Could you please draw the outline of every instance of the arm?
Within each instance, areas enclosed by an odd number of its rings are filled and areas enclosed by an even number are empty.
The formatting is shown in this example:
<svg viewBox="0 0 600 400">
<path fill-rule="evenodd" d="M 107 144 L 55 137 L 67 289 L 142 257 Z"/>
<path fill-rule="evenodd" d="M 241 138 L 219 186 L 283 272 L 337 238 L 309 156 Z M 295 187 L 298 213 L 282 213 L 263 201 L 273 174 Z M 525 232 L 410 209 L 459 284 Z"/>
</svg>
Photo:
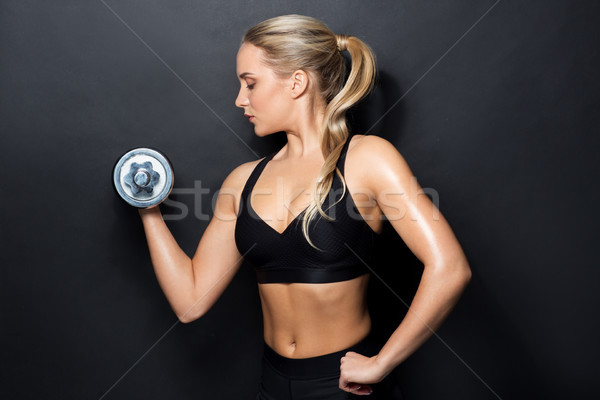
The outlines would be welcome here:
<svg viewBox="0 0 600 400">
<path fill-rule="evenodd" d="M 373 361 L 381 380 L 420 347 L 441 325 L 457 302 L 471 278 L 471 271 L 465 255 L 458 241 L 446 220 L 436 207 L 424 193 L 406 162 L 394 146 L 385 139 L 373 136 L 365 136 L 355 146 L 356 152 L 353 157 L 362 165 L 378 166 L 364 171 L 365 177 L 361 180 L 372 194 L 378 205 L 407 246 L 424 265 L 424 272 L 415 296 L 405 317 Z"/>
<path fill-rule="evenodd" d="M 214 215 L 202 236 L 194 256 L 190 259 L 179 246 L 166 225 L 158 206 L 148 209 L 140 209 L 139 213 L 142 219 L 152 262 L 158 282 L 166 297 L 180 321 L 186 323 L 197 319 L 209 310 L 222 294 L 235 275 L 243 260 L 235 244 L 234 231 L 236 220 L 235 204 L 239 203 L 240 186 L 249 173 L 247 163 L 233 170 L 222 184 L 216 203 Z"/>
</svg>

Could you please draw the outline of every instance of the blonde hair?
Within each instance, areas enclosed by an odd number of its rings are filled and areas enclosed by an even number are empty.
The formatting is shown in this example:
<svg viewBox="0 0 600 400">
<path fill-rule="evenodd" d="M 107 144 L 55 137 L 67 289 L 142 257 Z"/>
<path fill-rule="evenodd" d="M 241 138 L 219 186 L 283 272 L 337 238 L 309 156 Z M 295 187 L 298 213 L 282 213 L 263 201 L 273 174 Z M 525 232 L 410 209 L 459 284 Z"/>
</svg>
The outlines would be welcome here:
<svg viewBox="0 0 600 400">
<path fill-rule="evenodd" d="M 336 166 L 344 145 L 349 138 L 349 133 L 346 121 L 346 111 L 362 99 L 372 90 L 376 74 L 376 64 L 375 57 L 369 46 L 354 36 L 335 34 L 322 22 L 314 18 L 291 14 L 268 19 L 250 28 L 243 36 L 241 44 L 248 43 L 262 49 L 263 57 L 262 62 L 273 70 L 278 77 L 287 78 L 296 70 L 301 69 L 308 72 L 317 84 L 313 88 L 309 79 L 308 91 L 312 93 L 311 104 L 314 105 L 315 95 L 325 101 L 326 107 L 320 134 L 321 140 L 321 149 L 326 161 L 320 170 L 313 198 L 304 215 L 302 226 L 303 234 L 310 245 L 319 250 L 309 238 L 308 230 L 311 219 L 318 213 L 329 221 L 334 220 L 325 213 L 321 207 L 327 197 L 332 185 L 336 172 L 343 183 L 342 199 L 347 190 L 345 180 Z M 340 52 L 348 50 L 351 58 L 351 67 L 349 75 L 346 81 L 346 61 Z"/>
</svg>

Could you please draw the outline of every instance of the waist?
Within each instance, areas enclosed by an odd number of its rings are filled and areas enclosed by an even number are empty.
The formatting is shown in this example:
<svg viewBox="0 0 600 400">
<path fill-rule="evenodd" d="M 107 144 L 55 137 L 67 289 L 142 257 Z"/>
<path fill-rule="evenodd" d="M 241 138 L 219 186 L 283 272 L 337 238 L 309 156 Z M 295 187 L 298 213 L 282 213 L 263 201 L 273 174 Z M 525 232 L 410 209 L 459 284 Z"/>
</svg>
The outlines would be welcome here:
<svg viewBox="0 0 600 400">
<path fill-rule="evenodd" d="M 363 339 L 348 348 L 338 351 L 308 358 L 289 358 L 281 355 L 264 342 L 263 362 L 268 362 L 272 367 L 285 376 L 292 378 L 310 378 L 340 375 L 340 359 L 349 351 L 357 352 L 362 355 L 370 357 L 378 353 L 380 347 L 374 337 L 371 330 Z"/>
</svg>

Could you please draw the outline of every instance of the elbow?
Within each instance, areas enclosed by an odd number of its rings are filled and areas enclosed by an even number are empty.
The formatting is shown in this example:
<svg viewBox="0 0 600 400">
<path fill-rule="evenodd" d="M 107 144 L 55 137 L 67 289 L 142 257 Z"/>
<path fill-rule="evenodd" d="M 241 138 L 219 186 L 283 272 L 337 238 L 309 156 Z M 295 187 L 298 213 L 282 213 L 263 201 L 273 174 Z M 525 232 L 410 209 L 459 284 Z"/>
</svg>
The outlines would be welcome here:
<svg viewBox="0 0 600 400">
<path fill-rule="evenodd" d="M 176 312 L 177 317 L 180 322 L 186 324 L 193 322 L 200 318 L 205 314 L 206 310 L 205 310 L 197 305 L 192 307 L 188 307 L 180 312 Z"/>
<path fill-rule="evenodd" d="M 462 284 L 463 288 L 467 286 L 471 280 L 472 278 L 472 272 L 470 267 L 467 261 L 464 261 L 459 263 L 458 262 L 455 273 L 458 278 Z"/>
<path fill-rule="evenodd" d="M 465 284 L 467 284 L 471 281 L 472 277 L 472 272 L 468 264 L 465 273 Z"/>
<path fill-rule="evenodd" d="M 177 314 L 178 320 L 182 323 L 187 324 L 192 322 L 198 319 L 203 315 L 201 314 L 184 313 L 182 314 Z"/>
<path fill-rule="evenodd" d="M 461 291 L 461 292 L 465 291 L 471 280 L 472 276 L 471 270 L 469 269 L 468 269 L 462 274 Z"/>
<path fill-rule="evenodd" d="M 441 274 L 445 282 L 454 282 L 458 286 L 464 288 L 468 285 L 472 278 L 472 272 L 470 266 L 466 260 L 459 260 L 461 261 L 449 262 L 442 262 L 437 264 L 438 268 L 435 269 Z"/>
<path fill-rule="evenodd" d="M 195 317 L 188 314 L 178 314 L 177 316 L 180 323 L 187 324 L 196 320 L 199 317 Z"/>
</svg>

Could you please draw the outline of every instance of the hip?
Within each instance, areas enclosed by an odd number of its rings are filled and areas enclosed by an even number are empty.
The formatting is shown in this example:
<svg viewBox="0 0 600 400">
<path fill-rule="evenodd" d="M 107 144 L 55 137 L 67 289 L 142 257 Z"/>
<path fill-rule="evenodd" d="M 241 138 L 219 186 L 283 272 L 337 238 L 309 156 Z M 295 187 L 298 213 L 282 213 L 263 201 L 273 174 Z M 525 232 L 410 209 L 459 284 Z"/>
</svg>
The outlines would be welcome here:
<svg viewBox="0 0 600 400">
<path fill-rule="evenodd" d="M 353 351 L 369 357 L 377 354 L 380 347 L 373 336 L 369 334 L 357 343 L 343 350 L 313 357 L 305 358 L 289 358 L 281 355 L 264 343 L 260 388 L 256 400 L 285 400 L 350 399 L 362 397 L 339 389 L 340 361 L 347 351 Z M 378 384 L 372 384 L 373 392 L 368 399 L 378 399 Z"/>
</svg>

